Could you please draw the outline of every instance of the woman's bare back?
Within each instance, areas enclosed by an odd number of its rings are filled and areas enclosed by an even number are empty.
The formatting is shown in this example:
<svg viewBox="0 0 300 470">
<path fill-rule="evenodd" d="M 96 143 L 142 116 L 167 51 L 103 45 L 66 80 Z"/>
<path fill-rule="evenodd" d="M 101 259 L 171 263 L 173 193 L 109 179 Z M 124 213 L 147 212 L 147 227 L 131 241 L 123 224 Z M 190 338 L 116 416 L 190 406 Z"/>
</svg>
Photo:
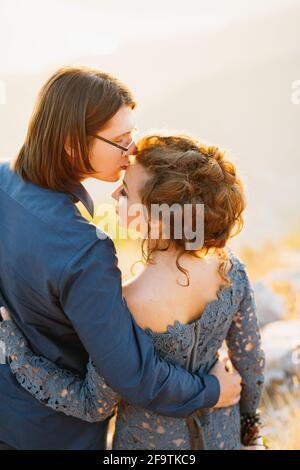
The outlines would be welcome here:
<svg viewBox="0 0 300 470">
<path fill-rule="evenodd" d="M 123 285 L 123 291 L 130 310 L 136 321 L 143 329 L 150 328 L 156 332 L 165 332 L 168 325 L 173 324 L 177 320 L 182 323 L 187 324 L 199 318 L 203 312 L 207 304 L 217 299 L 219 290 L 224 283 L 218 271 L 220 261 L 216 254 L 202 259 L 197 258 L 191 255 L 184 255 L 180 260 L 180 265 L 189 271 L 189 286 L 186 286 L 187 280 L 184 274 L 179 271 L 176 265 L 176 257 L 161 252 L 156 259 L 156 264 L 146 266 L 140 275 Z M 227 270 L 232 266 L 229 259 Z"/>
</svg>

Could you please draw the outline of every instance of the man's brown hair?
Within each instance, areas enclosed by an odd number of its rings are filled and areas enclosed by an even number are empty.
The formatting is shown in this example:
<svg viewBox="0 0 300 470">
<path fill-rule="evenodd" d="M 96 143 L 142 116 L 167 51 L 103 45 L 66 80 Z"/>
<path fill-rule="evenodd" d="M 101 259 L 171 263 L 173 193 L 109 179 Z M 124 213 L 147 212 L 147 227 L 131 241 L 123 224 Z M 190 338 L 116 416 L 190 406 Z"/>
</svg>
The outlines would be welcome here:
<svg viewBox="0 0 300 470">
<path fill-rule="evenodd" d="M 26 138 L 12 165 L 12 169 L 25 180 L 44 187 L 59 191 L 67 191 L 90 174 L 95 172 L 89 161 L 89 152 L 92 135 L 98 133 L 123 105 L 135 108 L 136 104 L 132 95 L 128 88 L 116 78 L 109 74 L 95 69 L 84 67 L 65 67 L 56 71 L 43 86 L 38 96 L 29 124 Z M 70 156 L 66 151 L 65 146 L 67 138 L 71 151 Z"/>
</svg>

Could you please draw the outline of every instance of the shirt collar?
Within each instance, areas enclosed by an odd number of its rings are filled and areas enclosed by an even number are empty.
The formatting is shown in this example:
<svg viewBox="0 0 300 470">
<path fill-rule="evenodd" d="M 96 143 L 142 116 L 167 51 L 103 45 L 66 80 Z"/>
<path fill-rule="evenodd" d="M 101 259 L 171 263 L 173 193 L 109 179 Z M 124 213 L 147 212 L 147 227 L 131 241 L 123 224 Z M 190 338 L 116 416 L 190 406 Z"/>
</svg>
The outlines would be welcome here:
<svg viewBox="0 0 300 470">
<path fill-rule="evenodd" d="M 73 202 L 76 203 L 80 201 L 85 207 L 89 213 L 92 218 L 94 217 L 94 204 L 92 199 L 90 195 L 84 186 L 80 183 L 79 184 L 73 187 L 70 191 L 70 192 L 73 197 Z"/>
</svg>

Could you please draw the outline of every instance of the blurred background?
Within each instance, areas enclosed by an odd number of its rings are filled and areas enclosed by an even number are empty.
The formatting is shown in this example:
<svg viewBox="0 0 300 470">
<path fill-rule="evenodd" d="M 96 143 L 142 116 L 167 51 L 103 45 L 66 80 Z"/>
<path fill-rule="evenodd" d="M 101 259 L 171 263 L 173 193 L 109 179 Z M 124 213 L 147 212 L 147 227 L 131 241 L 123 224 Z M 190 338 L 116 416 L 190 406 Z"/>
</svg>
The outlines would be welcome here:
<svg viewBox="0 0 300 470">
<path fill-rule="evenodd" d="M 142 2 L 135 0 L 107 2 L 100 0 L 0 0 L 0 161 L 12 159 L 23 142 L 36 94 L 43 83 L 54 70 L 63 65 L 88 65 L 113 73 L 130 87 L 138 101 L 137 122 L 141 132 L 154 128 L 165 128 L 188 132 L 225 149 L 234 162 L 245 183 L 248 203 L 244 231 L 229 244 L 247 265 L 255 290 L 264 347 L 267 354 L 266 385 L 262 407 L 269 446 L 275 449 L 300 449 L 300 156 L 299 152 L 300 120 L 300 0 L 188 0 L 184 2 L 176 0 Z M 124 280 L 130 278 L 130 266 L 140 258 L 140 242 L 115 239 Z M 85 184 L 98 206 L 110 200 L 110 194 L 117 185 L 87 179 Z M 96 216 L 93 222 L 101 224 L 100 217 Z"/>
</svg>

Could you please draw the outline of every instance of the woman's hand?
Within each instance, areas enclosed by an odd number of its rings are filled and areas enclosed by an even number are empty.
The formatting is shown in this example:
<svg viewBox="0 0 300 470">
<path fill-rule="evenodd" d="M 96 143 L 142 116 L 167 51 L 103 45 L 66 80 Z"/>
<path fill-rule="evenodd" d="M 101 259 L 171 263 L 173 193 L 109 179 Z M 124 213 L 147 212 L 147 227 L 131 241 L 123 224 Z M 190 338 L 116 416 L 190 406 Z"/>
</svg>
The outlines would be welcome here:
<svg viewBox="0 0 300 470">
<path fill-rule="evenodd" d="M 23 334 L 14 321 L 11 316 L 9 310 L 4 307 L 0 307 L 0 313 L 2 317 L 0 323 L 0 341 L 5 344 L 5 353 L 6 357 L 10 359 L 10 366 L 13 373 L 21 364 L 22 366 L 23 357 L 26 352 L 28 348 L 28 344 L 26 339 Z"/>
<path fill-rule="evenodd" d="M 1 308 L 0 306 L 0 310 L 1 316 L 3 320 L 3 321 L 10 320 L 11 320 L 11 317 L 9 312 L 6 308 L 2 306 Z"/>
</svg>

